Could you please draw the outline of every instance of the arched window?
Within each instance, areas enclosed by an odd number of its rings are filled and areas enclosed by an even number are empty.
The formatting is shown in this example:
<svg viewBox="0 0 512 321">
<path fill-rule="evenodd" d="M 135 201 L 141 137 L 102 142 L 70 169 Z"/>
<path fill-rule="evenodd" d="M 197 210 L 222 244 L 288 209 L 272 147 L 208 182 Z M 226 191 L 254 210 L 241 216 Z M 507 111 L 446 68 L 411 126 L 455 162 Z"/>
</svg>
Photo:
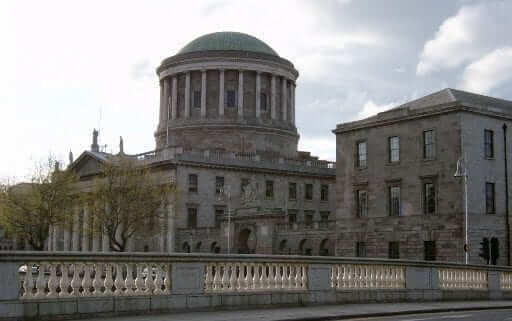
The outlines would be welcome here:
<svg viewBox="0 0 512 321">
<path fill-rule="evenodd" d="M 307 239 L 303 239 L 299 244 L 299 253 L 302 255 L 312 256 L 312 251 L 311 242 Z"/>
<path fill-rule="evenodd" d="M 202 242 L 198 242 L 195 247 L 195 252 L 201 252 L 201 250 Z"/>
<path fill-rule="evenodd" d="M 282 254 L 287 254 L 288 250 L 287 252 L 287 240 L 285 239 L 281 241 L 279 245 L 279 252 Z"/>
<path fill-rule="evenodd" d="M 188 242 L 184 242 L 182 246 L 182 248 L 183 252 L 188 253 L 190 253 L 190 244 L 189 246 Z"/>
<path fill-rule="evenodd" d="M 322 256 L 329 256 L 330 254 L 329 249 L 330 245 L 329 243 L 329 239 L 325 239 L 321 241 L 319 249 L 319 255 Z"/>
<path fill-rule="evenodd" d="M 220 253 L 220 248 L 217 244 L 217 242 L 213 242 L 211 245 L 210 249 L 211 253 Z"/>
</svg>

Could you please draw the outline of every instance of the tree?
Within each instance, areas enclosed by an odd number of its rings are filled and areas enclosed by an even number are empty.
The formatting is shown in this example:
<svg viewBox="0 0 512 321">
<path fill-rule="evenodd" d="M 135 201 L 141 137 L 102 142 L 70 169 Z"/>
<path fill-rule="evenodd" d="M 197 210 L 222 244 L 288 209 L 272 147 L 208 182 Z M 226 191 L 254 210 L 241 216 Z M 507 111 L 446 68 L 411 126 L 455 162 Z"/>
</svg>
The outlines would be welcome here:
<svg viewBox="0 0 512 321">
<path fill-rule="evenodd" d="M 65 224 L 67 215 L 75 202 L 74 190 L 77 177 L 69 171 L 58 169 L 58 163 L 53 156 L 49 156 L 47 160 L 37 164 L 29 182 L 15 184 L 7 183 L 0 186 L 0 223 L 8 233 L 17 239 L 26 241 L 35 250 L 44 250 L 45 242 L 49 235 L 49 226 L 60 226 Z"/>
<path fill-rule="evenodd" d="M 103 234 L 108 238 L 110 250 L 122 252 L 126 250 L 127 242 L 135 235 L 148 235 L 152 231 L 146 227 L 163 216 L 162 207 L 166 207 L 169 203 L 169 199 L 175 197 L 175 185 L 169 181 L 161 182 L 155 174 L 147 167 L 137 166 L 135 162 L 127 158 L 121 158 L 104 165 L 102 175 L 95 179 L 89 192 L 84 195 L 84 201 L 88 204 L 89 212 L 93 219 L 92 232 L 99 235 Z"/>
</svg>

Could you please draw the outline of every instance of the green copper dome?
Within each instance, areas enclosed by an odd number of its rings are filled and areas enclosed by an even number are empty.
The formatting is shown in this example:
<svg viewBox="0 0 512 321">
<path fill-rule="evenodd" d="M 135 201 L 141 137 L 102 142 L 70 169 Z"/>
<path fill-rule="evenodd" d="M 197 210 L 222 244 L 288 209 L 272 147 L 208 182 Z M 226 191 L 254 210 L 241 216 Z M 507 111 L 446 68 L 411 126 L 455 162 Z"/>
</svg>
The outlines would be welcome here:
<svg viewBox="0 0 512 321">
<path fill-rule="evenodd" d="M 197 38 L 189 43 L 180 50 L 179 54 L 203 51 L 227 51 L 231 50 L 240 51 L 245 51 L 261 53 L 277 56 L 278 55 L 272 48 L 262 41 L 254 37 L 247 34 L 235 32 L 217 32 L 215 33 L 207 34 Z"/>
</svg>

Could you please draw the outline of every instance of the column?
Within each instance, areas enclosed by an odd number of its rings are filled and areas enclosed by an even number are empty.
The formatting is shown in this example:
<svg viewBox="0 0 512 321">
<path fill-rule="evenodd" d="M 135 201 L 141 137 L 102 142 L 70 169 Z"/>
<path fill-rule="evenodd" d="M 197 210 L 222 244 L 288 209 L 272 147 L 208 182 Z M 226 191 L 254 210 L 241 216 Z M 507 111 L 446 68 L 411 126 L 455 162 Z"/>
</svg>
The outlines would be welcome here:
<svg viewBox="0 0 512 321">
<path fill-rule="evenodd" d="M 75 207 L 73 215 L 72 230 L 72 251 L 79 251 L 79 212 L 78 207 Z"/>
<path fill-rule="evenodd" d="M 83 225 L 82 245 L 82 252 L 87 251 L 89 251 L 89 225 L 88 208 L 86 207 L 84 207 L 83 214 L 83 221 L 82 225 Z"/>
<path fill-rule="evenodd" d="M 281 102 L 282 110 L 282 117 L 283 121 L 286 121 L 287 119 L 287 112 L 288 108 L 287 103 L 287 92 L 288 94 L 287 87 L 287 80 L 284 76 L 282 79 L 282 98 Z"/>
<path fill-rule="evenodd" d="M 166 231 L 166 221 L 167 213 L 165 209 L 165 207 L 161 206 L 159 210 L 161 214 L 160 219 L 159 217 L 160 225 L 159 223 L 160 228 L 159 239 L 159 248 L 160 252 L 165 252 L 165 248 L 166 242 L 165 243 Z"/>
<path fill-rule="evenodd" d="M 206 117 L 206 92 L 207 94 L 206 90 L 207 74 L 206 70 L 202 70 L 202 74 L 201 91 L 201 117 Z"/>
<path fill-rule="evenodd" d="M 94 217 L 91 217 L 91 227 L 93 231 L 92 236 L 93 237 L 92 242 L 92 251 L 95 252 L 99 252 L 100 248 L 100 238 L 99 240 L 100 235 L 101 234 L 97 233 L 96 229 L 93 225 L 97 222 L 94 222 Z"/>
<path fill-rule="evenodd" d="M 52 251 L 59 251 L 58 244 L 59 229 L 57 226 L 53 226 L 52 231 Z"/>
<path fill-rule="evenodd" d="M 160 80 L 160 116 L 159 120 L 161 124 L 164 119 L 163 117 L 164 113 L 164 104 L 165 100 L 164 89 L 164 80 Z"/>
<path fill-rule="evenodd" d="M 291 102 L 291 121 L 294 126 L 295 124 L 295 88 L 296 86 L 294 82 L 291 82 L 290 88 L 291 90 L 291 98 L 290 96 Z"/>
<path fill-rule="evenodd" d="M 168 79 L 163 79 L 163 88 L 162 107 L 162 113 L 161 118 L 163 124 L 163 120 L 168 120 L 169 118 L 169 86 Z"/>
<path fill-rule="evenodd" d="M 271 117 L 272 119 L 276 119 L 276 96 L 276 76 L 273 74 L 272 73 L 271 80 Z"/>
<path fill-rule="evenodd" d="M 244 82 L 243 75 L 243 70 L 239 70 L 238 90 L 238 113 L 239 117 L 243 117 L 243 99 L 244 93 L 243 80 Z"/>
<path fill-rule="evenodd" d="M 172 78 L 172 85 L 171 104 L 171 118 L 172 120 L 176 119 L 177 115 L 177 75 L 174 75 Z"/>
<path fill-rule="evenodd" d="M 225 73 L 224 69 L 220 69 L 219 72 L 219 115 L 224 115 L 224 92 L 225 94 L 224 85 L 224 75 Z"/>
<path fill-rule="evenodd" d="M 49 225 L 48 230 L 48 236 L 46 242 L 46 250 L 48 251 L 52 251 L 53 232 L 53 225 Z"/>
<path fill-rule="evenodd" d="M 168 207 L 168 211 L 167 220 L 168 218 L 167 227 L 167 250 L 170 254 L 171 253 L 175 252 L 175 222 L 175 208 L 174 204 L 170 204 Z"/>
<path fill-rule="evenodd" d="M 185 87 L 185 111 L 185 118 L 189 118 L 190 116 L 190 72 L 186 72 Z"/>
<path fill-rule="evenodd" d="M 261 74 L 260 72 L 256 72 L 256 91 L 255 95 L 256 111 L 256 117 L 259 118 L 260 118 L 261 110 L 261 86 Z"/>
<path fill-rule="evenodd" d="M 70 226 L 66 225 L 64 228 L 63 241 L 63 251 L 70 251 Z"/>
<path fill-rule="evenodd" d="M 102 252 L 109 252 L 110 250 L 110 245 L 109 238 L 106 232 L 104 227 L 103 226 L 102 239 Z"/>
</svg>

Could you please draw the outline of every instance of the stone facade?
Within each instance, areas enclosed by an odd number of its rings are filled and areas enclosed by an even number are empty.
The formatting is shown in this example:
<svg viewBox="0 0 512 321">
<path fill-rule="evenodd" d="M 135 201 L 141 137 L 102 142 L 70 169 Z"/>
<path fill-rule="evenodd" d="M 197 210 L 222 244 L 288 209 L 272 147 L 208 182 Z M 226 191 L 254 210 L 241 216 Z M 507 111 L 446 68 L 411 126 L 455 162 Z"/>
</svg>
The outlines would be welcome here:
<svg viewBox="0 0 512 321">
<path fill-rule="evenodd" d="M 427 247 L 434 246 L 435 260 L 465 262 L 465 225 L 464 179 L 454 177 L 459 157 L 466 156 L 468 178 L 468 217 L 469 261 L 473 263 L 486 263 L 479 255 L 483 237 L 499 239 L 499 257 L 496 263 L 507 264 L 507 242 L 504 179 L 503 125 L 511 126 L 511 112 L 512 102 L 446 89 L 367 119 L 339 125 L 335 131 L 337 139 L 337 225 L 339 235 L 338 254 L 344 256 L 365 255 L 371 257 L 388 257 L 395 248 L 400 258 L 421 260 L 426 258 Z M 486 208 L 486 182 L 495 184 L 494 202 L 496 210 L 488 214 Z M 484 130 L 491 130 L 493 134 L 493 157 L 485 157 Z M 400 214 L 393 216 L 390 187 L 400 187 L 398 205 Z M 399 137 L 398 161 L 391 161 L 390 137 Z M 427 131 L 434 134 L 431 147 L 432 155 L 426 155 L 425 136 Z M 432 184 L 434 196 L 429 199 L 426 184 Z M 366 153 L 358 151 L 358 143 L 366 144 Z M 363 167 L 357 160 L 363 158 Z M 510 154 L 508 160 L 510 169 Z"/>
</svg>

